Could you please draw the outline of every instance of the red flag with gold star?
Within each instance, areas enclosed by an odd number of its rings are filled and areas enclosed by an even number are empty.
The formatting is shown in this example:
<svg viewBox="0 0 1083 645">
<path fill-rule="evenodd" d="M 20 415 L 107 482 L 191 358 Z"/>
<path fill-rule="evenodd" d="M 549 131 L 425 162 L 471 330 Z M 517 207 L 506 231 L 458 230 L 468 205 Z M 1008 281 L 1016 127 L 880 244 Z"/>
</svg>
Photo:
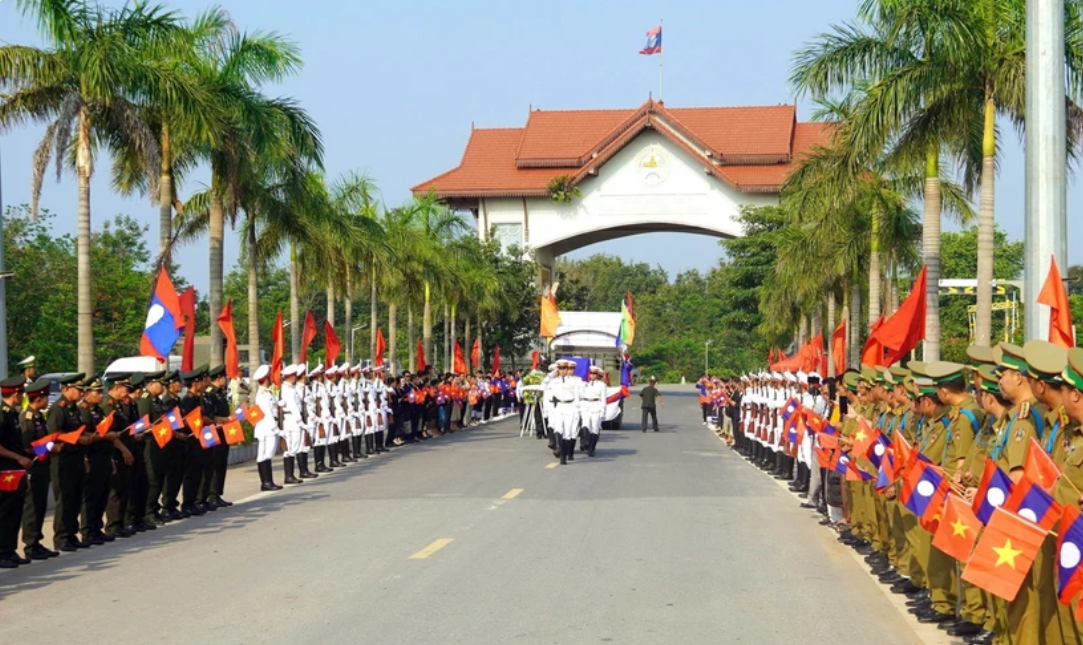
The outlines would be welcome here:
<svg viewBox="0 0 1083 645">
<path fill-rule="evenodd" d="M 1048 532 L 1041 527 L 999 507 L 993 511 L 993 515 L 980 538 L 962 575 L 962 579 L 1007 601 L 1014 600 Z"/>
<path fill-rule="evenodd" d="M 220 427 L 227 443 L 231 445 L 242 443 L 245 439 L 243 430 L 240 422 L 234 419 L 225 423 Z"/>
<path fill-rule="evenodd" d="M 1031 437 L 1025 457 L 1024 468 L 1024 475 L 1047 492 L 1052 492 L 1062 472 L 1050 456 L 1035 438 Z"/>
<path fill-rule="evenodd" d="M 9 471 L 0 471 L 0 492 L 12 492 L 17 491 L 22 480 L 26 474 L 26 470 L 13 470 Z"/>
<path fill-rule="evenodd" d="M 96 430 L 99 435 L 103 437 L 110 431 L 114 422 L 115 415 L 115 411 L 111 411 L 103 420 L 96 425 Z"/>
<path fill-rule="evenodd" d="M 857 430 L 853 437 L 853 447 L 851 451 L 853 455 L 863 456 L 867 454 L 869 450 L 876 441 L 879 434 L 878 430 L 874 429 L 864 417 L 858 417 L 857 426 Z"/>
<path fill-rule="evenodd" d="M 72 445 L 77 444 L 85 429 L 85 425 L 73 431 L 66 433 L 62 433 L 58 435 L 57 439 L 65 443 Z"/>
<path fill-rule="evenodd" d="M 955 493 L 949 493 L 942 511 L 942 517 L 937 531 L 933 538 L 932 544 L 942 552 L 962 562 L 966 562 L 970 557 L 979 531 L 982 527 L 969 504 Z"/>
<path fill-rule="evenodd" d="M 174 435 L 172 425 L 164 418 L 161 420 L 152 427 L 151 431 L 155 440 L 160 448 L 164 449 L 167 444 L 172 440 Z"/>
<path fill-rule="evenodd" d="M 200 434 L 204 424 L 202 409 L 197 407 L 190 411 L 184 418 L 186 424 L 193 434 L 197 436 Z"/>
</svg>

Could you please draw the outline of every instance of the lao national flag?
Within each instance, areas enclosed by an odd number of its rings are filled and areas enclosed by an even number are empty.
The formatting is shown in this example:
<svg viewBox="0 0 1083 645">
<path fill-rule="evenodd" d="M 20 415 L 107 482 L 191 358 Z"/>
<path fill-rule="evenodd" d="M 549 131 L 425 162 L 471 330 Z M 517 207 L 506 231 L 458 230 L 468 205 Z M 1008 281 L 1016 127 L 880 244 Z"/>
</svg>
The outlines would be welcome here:
<svg viewBox="0 0 1083 645">
<path fill-rule="evenodd" d="M 834 467 L 835 472 L 841 475 L 845 475 L 849 468 L 850 458 L 847 454 L 837 450 L 836 455 L 836 459 Z"/>
<path fill-rule="evenodd" d="M 1074 597 L 1083 589 L 1083 569 L 1079 566 L 1083 560 L 1083 519 L 1079 510 L 1072 506 L 1068 506 L 1061 517 L 1057 548 L 1057 570 L 1058 598 L 1062 604 L 1069 605 Z"/>
<path fill-rule="evenodd" d="M 130 426 L 130 434 L 133 436 L 137 436 L 147 431 L 151 426 L 149 418 L 149 415 L 145 415 L 140 419 L 138 420 Z"/>
<path fill-rule="evenodd" d="M 996 508 L 1004 505 L 1011 495 L 1014 487 L 1012 480 L 991 460 L 987 459 L 984 472 L 973 502 L 973 508 L 976 515 L 983 525 L 988 524 Z"/>
<path fill-rule="evenodd" d="M 245 410 L 245 405 L 243 404 L 236 408 L 233 412 L 233 417 L 238 421 L 245 421 L 247 417 Z"/>
<path fill-rule="evenodd" d="M 164 266 L 159 273 L 157 284 L 151 299 L 140 347 L 140 354 L 148 356 L 153 356 L 164 361 L 180 336 L 185 324 L 177 294 Z"/>
<path fill-rule="evenodd" d="M 924 519 L 928 511 L 935 506 L 936 497 L 940 497 L 941 505 L 948 489 L 948 482 L 935 468 L 925 464 L 921 464 L 918 468 L 912 470 L 907 482 L 906 492 L 905 506 L 918 517 Z"/>
<path fill-rule="evenodd" d="M 657 54 L 662 52 L 662 26 L 657 26 L 646 33 L 647 39 L 645 47 L 639 52 L 640 54 L 649 55 Z"/>
<path fill-rule="evenodd" d="M 169 424 L 172 430 L 180 430 L 184 425 L 183 418 L 179 409 L 176 406 L 174 409 L 164 415 L 163 420 Z"/>
<path fill-rule="evenodd" d="M 866 456 L 876 469 L 880 469 L 881 464 L 891 445 L 891 440 L 887 438 L 884 434 L 880 433 L 877 436 L 871 447 L 867 451 Z"/>
<path fill-rule="evenodd" d="M 788 422 L 793 415 L 800 409 L 800 403 L 794 398 L 790 398 L 786 403 L 782 411 L 782 417 L 784 422 Z"/>
<path fill-rule="evenodd" d="M 878 469 L 878 473 L 876 487 L 877 492 L 882 491 L 891 485 L 894 480 L 894 470 L 890 463 L 894 460 L 891 455 L 886 455 Z"/>
<path fill-rule="evenodd" d="M 1051 530 L 1063 511 L 1063 507 L 1053 499 L 1054 498 L 1038 484 L 1024 476 L 1015 487 L 1004 508 L 1038 525 L 1047 530 Z"/>
<path fill-rule="evenodd" d="M 32 446 L 36 459 L 44 459 L 49 455 L 59 436 L 59 433 L 52 433 L 36 441 L 32 442 L 31 446 Z"/>
<path fill-rule="evenodd" d="M 213 425 L 203 426 L 196 434 L 203 448 L 207 449 L 215 447 L 221 444 L 217 431 Z"/>
</svg>

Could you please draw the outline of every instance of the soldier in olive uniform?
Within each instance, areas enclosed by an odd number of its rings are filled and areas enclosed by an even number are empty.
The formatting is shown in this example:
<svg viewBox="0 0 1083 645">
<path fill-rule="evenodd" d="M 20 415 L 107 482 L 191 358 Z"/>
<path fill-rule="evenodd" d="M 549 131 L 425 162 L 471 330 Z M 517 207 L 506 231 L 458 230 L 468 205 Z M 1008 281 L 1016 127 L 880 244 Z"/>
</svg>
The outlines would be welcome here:
<svg viewBox="0 0 1083 645">
<path fill-rule="evenodd" d="M 103 435 L 97 429 L 107 415 L 101 406 L 104 400 L 103 382 L 99 376 L 91 376 L 84 381 L 84 397 L 79 405 L 84 426 L 83 435 L 88 441 L 86 456 L 87 466 L 81 531 L 84 541 L 94 545 L 112 542 L 117 537 L 104 534 L 104 515 L 109 497 L 110 479 L 115 469 L 113 454 L 118 449 L 124 456 L 123 460 L 129 467 L 133 460 L 131 454 L 119 441 L 119 433 L 112 427 Z"/>
<path fill-rule="evenodd" d="M 203 449 L 192 428 L 186 422 L 184 426 L 175 432 L 174 440 L 170 445 L 177 443 L 184 452 L 182 472 L 182 483 L 183 501 L 180 511 L 183 516 L 200 516 L 206 513 L 206 509 L 197 503 L 197 495 L 200 482 L 202 478 L 204 462 Z M 182 373 L 181 378 L 187 389 L 185 396 L 181 399 L 180 408 L 182 415 L 186 417 L 196 409 L 202 410 L 203 400 L 203 374 L 199 369 Z"/>
<path fill-rule="evenodd" d="M 223 498 L 230 445 L 222 439 L 219 446 L 211 449 L 212 473 L 208 489 L 201 499 L 208 504 L 218 507 L 227 507 L 233 505 Z M 205 392 L 205 399 L 210 401 L 210 406 L 213 412 L 213 421 L 217 424 L 223 424 L 232 420 L 232 413 L 227 391 L 228 381 L 224 366 L 218 366 L 208 371 L 210 383 Z"/>
<path fill-rule="evenodd" d="M 149 485 L 146 443 L 156 443 L 145 431 L 132 434 L 132 425 L 142 419 L 146 415 L 149 423 L 150 412 L 143 413 L 139 403 L 143 397 L 145 385 L 145 375 L 136 372 L 129 380 L 128 395 L 121 405 L 129 422 L 127 426 L 119 428 L 131 437 L 130 448 L 134 458 L 134 462 L 130 470 L 130 489 L 128 505 L 124 515 L 124 525 L 139 533 L 157 529 L 155 523 L 146 522 Z M 113 504 L 112 496 L 109 504 Z"/>
<path fill-rule="evenodd" d="M 42 530 L 45 518 L 51 481 L 50 471 L 51 461 L 55 459 L 60 450 L 59 442 L 54 441 L 49 451 L 43 458 L 35 459 L 29 471 L 30 482 L 23 509 L 23 540 L 25 547 L 25 556 L 33 560 L 40 560 L 59 556 L 59 552 L 44 547 L 41 542 L 44 536 Z M 47 407 L 50 382 L 46 379 L 40 379 L 25 386 L 27 406 L 20 419 L 24 451 L 34 460 L 34 450 L 33 443 L 46 437 L 49 433 L 43 411 Z"/>
<path fill-rule="evenodd" d="M 78 520 L 83 504 L 86 469 L 86 449 L 90 438 L 84 435 L 74 443 L 60 443 L 60 453 L 51 459 L 51 477 L 55 501 L 54 514 L 54 545 L 58 550 L 69 552 L 91 546 L 78 538 Z M 70 433 L 84 426 L 78 404 L 83 398 L 81 383 L 85 375 L 80 373 L 60 379 L 61 397 L 49 409 L 45 417 L 48 433 Z"/>
<path fill-rule="evenodd" d="M 107 537 L 129 538 L 136 533 L 125 521 L 130 501 L 131 472 L 135 465 L 135 442 L 128 429 L 134 421 L 125 401 L 128 397 L 128 389 L 131 376 L 126 373 L 119 373 L 111 376 L 107 384 L 109 389 L 101 407 L 105 415 L 114 414 L 113 421 L 109 434 L 115 436 L 114 440 L 119 447 L 114 448 L 112 456 L 113 470 L 109 479 L 109 489 L 105 510 L 106 514 L 105 533 Z"/>
<path fill-rule="evenodd" d="M 179 507 L 179 498 L 181 490 L 187 453 L 186 428 L 181 428 L 163 450 L 164 471 L 163 496 L 162 505 L 164 517 L 168 522 L 190 517 L 190 513 L 182 513 Z M 183 388 L 179 372 L 175 370 L 167 373 L 163 378 L 166 390 L 161 399 L 165 414 L 180 406 L 180 394 Z"/>
<path fill-rule="evenodd" d="M 155 527 L 166 523 L 161 503 L 168 463 L 167 454 L 153 438 L 144 436 L 144 458 L 146 470 L 147 488 L 144 522 L 149 527 Z M 147 417 L 152 424 L 160 420 L 167 410 L 162 397 L 166 392 L 165 380 L 166 372 L 160 371 L 147 374 L 144 392 L 135 401 L 139 418 Z"/>
<path fill-rule="evenodd" d="M 7 487 L 11 486 L 8 479 L 19 478 L 12 491 L 0 491 L 0 568 L 14 568 L 22 564 L 29 564 L 31 560 L 22 558 L 16 552 L 27 484 L 25 473 L 32 465 L 31 459 L 25 455 L 19 421 L 20 405 L 22 401 L 24 380 L 20 375 L 0 382 L 0 392 L 3 402 L 0 412 L 0 479 Z"/>
<path fill-rule="evenodd" d="M 1054 491 L 1057 501 L 1067 506 L 1072 505 L 1076 506 L 1083 505 L 1083 461 L 1083 349 L 1077 348 L 1068 349 L 1066 360 L 1067 364 L 1062 374 L 1062 403 L 1067 423 L 1061 429 L 1054 457 L 1063 474 Z M 1065 638 L 1065 642 L 1078 642 L 1083 641 L 1083 624 L 1075 620 L 1074 627 L 1075 641 Z"/>
</svg>

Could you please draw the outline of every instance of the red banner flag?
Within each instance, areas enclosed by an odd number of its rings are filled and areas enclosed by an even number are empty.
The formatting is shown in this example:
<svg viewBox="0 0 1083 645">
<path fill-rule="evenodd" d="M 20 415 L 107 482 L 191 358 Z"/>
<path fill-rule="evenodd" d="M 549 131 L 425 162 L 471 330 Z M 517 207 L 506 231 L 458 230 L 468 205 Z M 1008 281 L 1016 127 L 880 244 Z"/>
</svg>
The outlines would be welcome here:
<svg viewBox="0 0 1083 645">
<path fill-rule="evenodd" d="M 1049 306 L 1051 310 L 1050 315 L 1048 338 L 1049 342 L 1065 348 L 1074 348 L 1074 331 L 1066 286 L 1062 279 L 1055 257 L 1052 257 L 1049 271 L 1045 282 L 1037 298 L 1037 303 Z"/>
<path fill-rule="evenodd" d="M 256 425 L 265 418 L 265 414 L 261 407 L 258 404 L 250 406 L 244 405 L 244 413 L 247 420 L 254 426 Z"/>
<path fill-rule="evenodd" d="M 472 347 L 470 358 L 471 358 L 471 363 L 475 371 L 479 371 L 482 369 L 481 358 L 481 344 L 480 337 L 476 337 Z M 465 369 L 461 372 L 464 373 Z"/>
<path fill-rule="evenodd" d="M 221 426 L 226 442 L 231 445 L 241 443 L 245 440 L 243 429 L 239 421 L 234 419 L 225 423 Z"/>
<path fill-rule="evenodd" d="M 184 420 L 188 428 L 197 436 L 203 428 L 204 424 L 202 409 L 197 407 L 184 416 Z"/>
<path fill-rule="evenodd" d="M 1049 455 L 1035 438 L 1031 437 L 1027 450 L 1024 463 L 1024 476 L 1048 492 L 1052 492 L 1062 473 L 1060 469 Z"/>
<path fill-rule="evenodd" d="M 194 370 L 194 345 L 196 326 L 196 293 L 194 287 L 190 287 L 179 296 L 179 303 L 184 319 L 184 341 L 182 351 L 182 359 L 181 370 L 188 371 Z"/>
<path fill-rule="evenodd" d="M 862 351 L 861 364 L 873 367 L 881 365 L 888 365 L 884 361 L 883 356 L 884 348 L 880 341 L 876 338 L 876 332 L 884 323 L 884 319 L 882 315 L 870 328 L 870 334 Z"/>
<path fill-rule="evenodd" d="M 305 315 L 304 326 L 302 336 L 300 362 L 307 363 L 307 352 L 310 345 L 317 335 L 318 330 L 315 318 L 312 311 L 308 310 Z"/>
<path fill-rule="evenodd" d="M 217 324 L 222 331 L 226 340 L 225 357 L 225 366 L 227 378 L 239 378 L 241 374 L 239 363 L 239 353 L 233 324 L 232 309 L 232 301 L 227 299 L 227 302 L 217 319 Z"/>
<path fill-rule="evenodd" d="M 325 320 L 324 330 L 325 336 L 325 366 L 329 367 L 334 364 L 341 350 L 341 344 L 335 332 L 333 327 L 328 320 Z"/>
<path fill-rule="evenodd" d="M 153 426 L 152 429 L 153 436 L 159 447 L 164 449 L 167 444 L 172 440 L 174 435 L 172 426 L 163 416 L 163 419 Z"/>
<path fill-rule="evenodd" d="M 377 331 L 374 362 L 375 367 L 379 367 L 384 365 L 384 353 L 386 350 L 386 342 L 381 327 L 377 327 Z"/>
<path fill-rule="evenodd" d="M 927 307 L 927 267 L 923 266 L 909 294 L 898 310 L 873 332 L 870 341 L 874 340 L 887 350 L 887 354 L 879 363 L 869 365 L 891 365 L 899 361 L 917 346 L 918 342 L 925 338 L 925 318 Z"/>
<path fill-rule="evenodd" d="M 276 317 L 272 332 L 273 347 L 271 369 L 271 377 L 276 386 L 281 386 L 282 382 L 282 373 L 283 361 L 285 350 L 285 344 L 283 320 L 283 312 L 279 310 Z"/>
<path fill-rule="evenodd" d="M 539 335 L 543 337 L 551 338 L 556 335 L 560 320 L 559 312 L 554 293 L 550 293 L 541 297 L 541 321 Z"/>
<path fill-rule="evenodd" d="M 933 546 L 948 555 L 961 562 L 965 562 L 969 559 L 979 532 L 982 526 L 968 503 L 956 494 L 950 493 L 947 497 L 943 510 L 943 516 L 932 542 Z"/>
<path fill-rule="evenodd" d="M 846 370 L 847 330 L 846 321 L 842 320 L 832 334 L 832 356 L 835 366 L 835 371 L 836 375 L 842 375 Z"/>
<path fill-rule="evenodd" d="M 454 341 L 454 351 L 452 371 L 455 374 L 466 374 L 466 364 L 464 354 L 461 346 L 457 339 Z"/>
<path fill-rule="evenodd" d="M 962 579 L 1010 602 L 1014 600 L 1047 534 L 1042 528 L 1001 508 L 997 508 L 979 540 L 962 575 Z"/>
<path fill-rule="evenodd" d="M 416 351 L 417 371 L 421 372 L 426 371 L 427 365 L 423 342 L 421 338 L 418 337 Z"/>
<path fill-rule="evenodd" d="M 537 370 L 540 360 L 540 352 L 537 350 L 533 350 L 531 353 L 531 370 Z"/>
<path fill-rule="evenodd" d="M 494 345 L 494 352 L 492 360 L 492 370 L 495 374 L 495 372 L 499 372 L 501 359 L 500 353 L 500 349 L 499 345 Z"/>
</svg>

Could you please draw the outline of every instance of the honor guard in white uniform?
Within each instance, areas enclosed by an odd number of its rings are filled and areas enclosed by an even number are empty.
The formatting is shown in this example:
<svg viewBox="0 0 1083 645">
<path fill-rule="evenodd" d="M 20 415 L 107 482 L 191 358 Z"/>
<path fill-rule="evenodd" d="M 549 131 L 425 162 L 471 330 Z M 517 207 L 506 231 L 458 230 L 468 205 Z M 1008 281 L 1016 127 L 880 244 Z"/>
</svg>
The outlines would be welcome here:
<svg viewBox="0 0 1083 645">
<path fill-rule="evenodd" d="M 559 369 L 557 364 L 553 363 L 548 366 L 548 370 L 540 385 L 543 393 L 541 408 L 544 429 L 549 439 L 548 446 L 553 453 L 554 457 L 560 457 L 559 441 L 558 434 L 555 429 L 555 421 L 552 415 L 552 403 L 548 395 L 548 389 L 552 381 L 558 378 Z"/>
<path fill-rule="evenodd" d="M 255 372 L 254 379 L 259 383 L 254 404 L 260 408 L 263 418 L 255 425 L 254 434 L 258 442 L 257 455 L 257 466 L 261 482 L 261 491 L 279 490 L 283 487 L 273 484 L 272 461 L 276 451 L 279 437 L 282 433 L 278 423 L 278 417 L 280 409 L 279 400 L 270 388 L 270 368 L 266 365 L 262 365 Z"/>
<path fill-rule="evenodd" d="M 302 444 L 297 456 L 298 476 L 302 479 L 316 478 L 318 475 L 310 471 L 308 461 L 312 446 L 315 444 L 312 422 L 316 417 L 316 407 L 310 379 L 310 373 L 306 364 L 299 364 L 294 367 L 298 377 L 296 385 L 302 412 L 301 419 L 299 424 L 302 431 Z"/>
<path fill-rule="evenodd" d="M 574 375 L 576 364 L 569 360 L 558 360 L 558 376 L 550 382 L 547 398 L 552 405 L 551 415 L 554 429 L 559 436 L 560 463 L 565 464 L 570 460 L 574 460 L 574 446 L 579 433 L 580 401 L 580 392 L 583 384 L 582 379 Z"/>
<path fill-rule="evenodd" d="M 327 390 L 325 367 L 321 365 L 313 369 L 311 376 L 311 395 L 314 407 L 314 414 L 308 418 L 311 431 L 311 435 L 315 456 L 315 473 L 324 473 L 333 471 L 326 465 L 326 457 L 328 441 L 329 423 L 329 400 Z"/>
<path fill-rule="evenodd" d="M 592 366 L 589 373 L 589 380 L 583 384 L 580 394 L 580 411 L 582 428 L 586 431 L 580 442 L 581 447 L 590 457 L 594 456 L 596 447 L 600 437 L 601 426 L 606 404 L 607 388 L 604 379 L 604 370 L 596 366 Z"/>
<path fill-rule="evenodd" d="M 280 395 L 282 414 L 282 430 L 285 441 L 284 462 L 284 484 L 298 484 L 302 481 L 295 476 L 295 470 L 296 458 L 303 444 L 303 431 L 301 427 L 302 411 L 300 398 L 296 385 L 297 377 L 296 366 L 290 365 L 283 368 L 282 374 L 283 380 Z"/>
</svg>

